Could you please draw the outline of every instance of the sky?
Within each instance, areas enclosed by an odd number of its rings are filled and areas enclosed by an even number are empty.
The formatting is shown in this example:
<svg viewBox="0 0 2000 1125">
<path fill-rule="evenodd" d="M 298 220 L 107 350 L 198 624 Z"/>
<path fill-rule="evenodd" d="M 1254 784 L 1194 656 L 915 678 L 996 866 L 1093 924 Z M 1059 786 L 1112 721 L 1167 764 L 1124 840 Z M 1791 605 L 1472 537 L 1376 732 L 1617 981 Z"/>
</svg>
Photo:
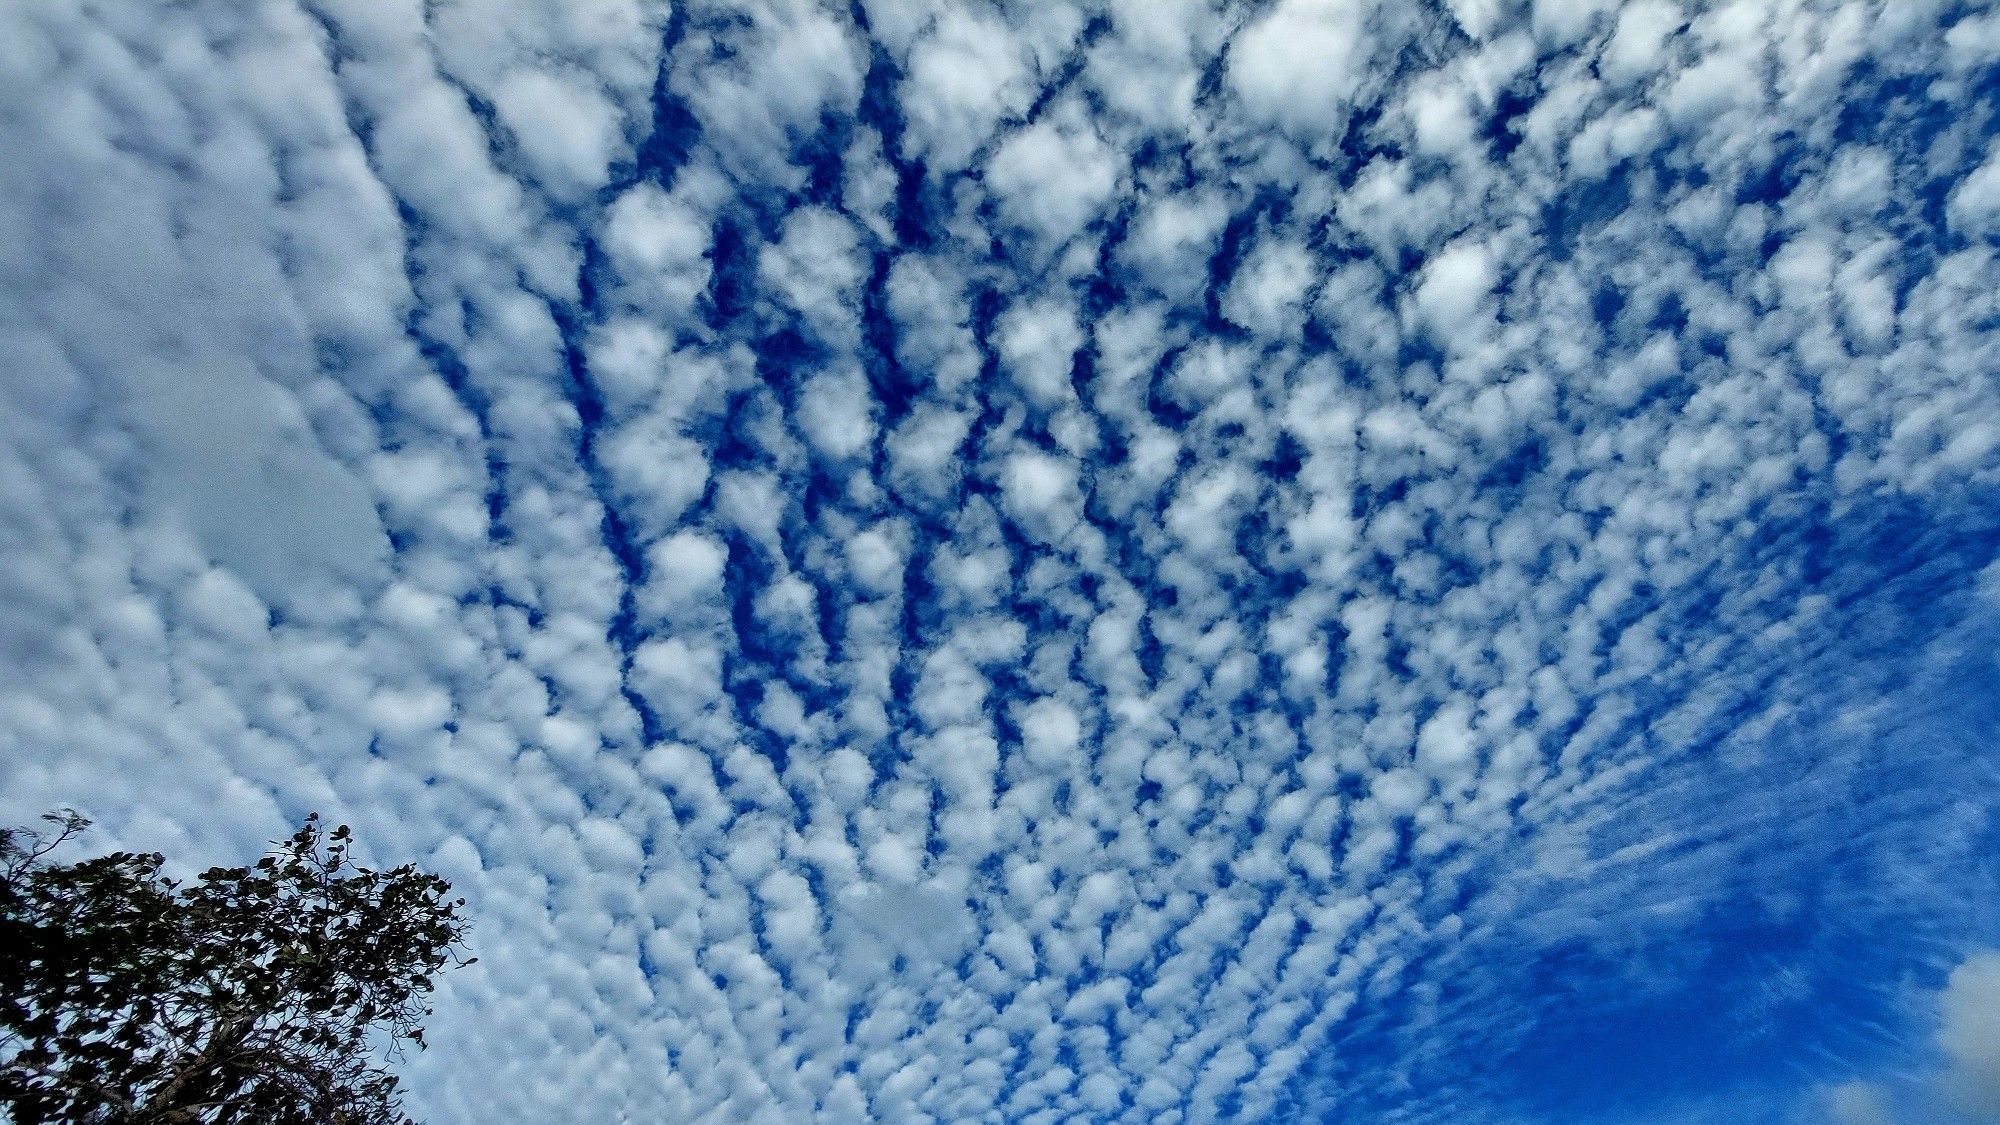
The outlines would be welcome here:
<svg viewBox="0 0 2000 1125">
<path fill-rule="evenodd" d="M 1933 0 L 1111 0 L 1071 3 L 767 0 L 49 0 L 0 8 L 0 820 L 72 805 L 95 820 L 90 847 L 160 849 L 189 870 L 251 857 L 311 811 L 354 826 L 363 862 L 424 865 L 467 897 L 477 963 L 442 978 L 425 1051 L 404 1061 L 409 1110 L 427 1122 L 1205 1122 L 1994 1124 L 2000 1110 L 2000 7 Z"/>
</svg>

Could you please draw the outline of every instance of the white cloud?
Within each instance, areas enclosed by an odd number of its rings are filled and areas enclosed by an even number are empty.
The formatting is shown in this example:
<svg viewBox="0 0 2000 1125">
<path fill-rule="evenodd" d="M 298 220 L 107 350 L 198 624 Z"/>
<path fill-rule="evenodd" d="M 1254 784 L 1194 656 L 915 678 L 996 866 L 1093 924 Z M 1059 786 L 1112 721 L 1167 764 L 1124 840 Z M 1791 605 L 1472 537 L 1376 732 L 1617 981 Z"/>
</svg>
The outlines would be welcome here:
<svg viewBox="0 0 2000 1125">
<path fill-rule="evenodd" d="M 848 116 L 860 96 L 866 57 L 844 23 L 806 0 L 780 0 L 735 13 L 744 18 L 691 22 L 687 39 L 678 47 L 671 79 L 675 91 L 692 103 L 705 125 L 730 138 L 731 143 L 713 148 L 723 167 L 733 175 L 796 187 L 804 174 L 791 163 L 793 147 L 817 130 L 822 115 Z"/>
<path fill-rule="evenodd" d="M 1685 21 L 1678 7 L 1663 0 L 1643 0 L 1626 6 L 1620 11 L 1612 34 L 1598 62 L 1598 70 L 1609 80 L 1616 83 L 1627 83 L 1643 79 L 1660 69 L 1669 36 L 1684 26 Z"/>
<path fill-rule="evenodd" d="M 2000 954 L 1976 951 L 1953 969 L 1939 998 L 1940 1022 L 1936 1041 L 1948 1061 L 1948 1070 L 1942 1081 L 1943 1090 L 1953 1107 L 1977 1121 L 2000 1120 Z"/>
<path fill-rule="evenodd" d="M 537 70 L 520 70 L 503 78 L 494 93 L 497 112 L 512 131 L 532 167 L 553 192 L 564 197 L 575 197 L 603 186 L 621 134 L 618 110 L 594 90 L 567 79 Z"/>
<path fill-rule="evenodd" d="M 904 109 L 912 128 L 912 155 L 922 155 L 927 165 L 945 173 L 959 168 L 987 140 L 1003 117 L 1024 109 L 1033 89 L 1020 46 L 1005 25 L 975 5 L 943 7 L 933 31 L 912 48 L 907 65 L 909 85 L 904 96 Z M 881 5 L 891 12 L 897 5 Z"/>
<path fill-rule="evenodd" d="M 1196 192 L 1170 192 L 1140 200 L 1138 214 L 1120 252 L 1130 256 L 1145 275 L 1147 283 L 1170 297 L 1185 299 L 1198 295 L 1207 282 L 1207 262 L 1230 215 L 1222 199 Z"/>
<path fill-rule="evenodd" d="M 1073 397 L 1070 381 L 1074 355 L 1083 342 L 1074 308 L 1054 302 L 1017 305 L 1004 316 L 999 331 L 998 350 L 1013 378 L 1037 405 L 1052 406 Z"/>
<path fill-rule="evenodd" d="M 1947 205 L 1953 226 L 1969 235 L 1987 234 L 2000 227 L 2000 144 L 1990 149 L 1988 159 L 1964 177 L 1951 191 Z"/>
<path fill-rule="evenodd" d="M 1119 155 L 1099 139 L 1089 123 L 1058 118 L 1044 120 L 1011 134 L 999 147 L 986 167 L 985 182 L 995 195 L 1002 213 L 1011 224 L 1034 233 L 1043 247 L 1061 246 L 1104 212 L 1121 175 Z"/>
<path fill-rule="evenodd" d="M 867 449 L 875 438 L 874 405 L 862 375 L 851 370 L 839 373 L 823 373 L 812 378 L 800 392 L 798 415 L 799 425 L 814 448 L 823 455 L 838 460 L 851 458 Z"/>
<path fill-rule="evenodd" d="M 670 315 L 691 304 L 694 298 L 708 286 L 710 230 L 703 216 L 648 182 L 627 190 L 610 208 L 602 242 L 617 273 L 629 285 L 642 286 L 659 295 L 658 302 Z"/>
<path fill-rule="evenodd" d="M 1833 1125 L 1894 1125 L 1896 1121 L 1884 1092 L 1879 1088 L 1866 1082 L 1852 1081 L 1827 1089 L 1821 1096 L 1825 1112 Z"/>
<path fill-rule="evenodd" d="M 722 543 L 711 537 L 684 529 L 659 540 L 647 549 L 645 557 L 648 580 L 640 596 L 641 604 L 664 620 L 673 622 L 701 619 L 700 610 L 719 610 L 727 553 Z"/>
<path fill-rule="evenodd" d="M 1285 0 L 1239 33 L 1232 45 L 1228 62 L 1228 81 L 1253 116 L 1307 138 L 1337 139 L 1343 128 L 1366 61 L 1368 41 L 1363 31 L 1370 6 L 1360 0 Z"/>
<path fill-rule="evenodd" d="M 1078 469 L 1069 459 L 1033 451 L 1025 451 L 1008 457 L 1000 474 L 1006 509 L 1033 534 L 1042 539 L 1059 539 L 1074 525 L 1077 500 Z"/>
<path fill-rule="evenodd" d="M 112 843 L 239 861 L 308 807 L 351 821 L 378 859 L 428 859 L 472 900 L 481 964 L 446 978 L 428 1052 L 408 1062 L 412 1103 L 431 1121 L 1327 1117 L 1407 1076 L 1410 1120 L 1482 1119 L 1430 1066 L 1440 1043 L 1500 1041 L 1539 1009 L 1480 1004 L 1508 978 L 1470 952 L 1506 933 L 1522 958 L 1567 942 L 1607 954 L 1815 847 L 1843 801 L 1883 801 L 1842 735 L 1906 712 L 1853 647 L 1936 628 L 1982 580 L 1983 497 L 1998 483 L 1991 122 L 1968 108 L 1992 21 L 1917 5 L 1364 4 L 1009 6 L 821 5 L 468 0 L 451 5 L 331 2 L 311 6 L 0 8 L 0 97 L 41 110 L 0 120 L 0 391 L 0 804 L 86 806 Z M 1926 844 L 1892 882 L 1922 910 L 1963 889 L 1972 831 L 1887 809 L 1853 851 Z M 1951 978 L 1939 1039 L 1964 1106 L 1985 1095 L 1978 958 Z M 1942 739 L 1896 754 L 1913 794 L 1976 790 Z M 1908 1089 L 1869 1082 L 1819 1092 L 1850 1121 L 1903 1110 Z M 1382 1075 L 1338 1072 L 1349 1044 L 1368 1037 Z"/>
<path fill-rule="evenodd" d="M 1301 329 L 1304 317 L 1303 302 L 1317 275 L 1316 263 L 1305 247 L 1286 241 L 1273 240 L 1259 244 L 1233 277 L 1224 302 L 1224 313 L 1234 322 L 1265 336 L 1285 338 Z"/>
<path fill-rule="evenodd" d="M 1442 347 L 1452 349 L 1465 345 L 1467 336 L 1481 336 L 1481 316 L 1497 282 L 1494 255 L 1488 247 L 1478 242 L 1461 239 L 1448 245 L 1426 265 L 1415 292 L 1416 306 L 1434 340 Z"/>
</svg>

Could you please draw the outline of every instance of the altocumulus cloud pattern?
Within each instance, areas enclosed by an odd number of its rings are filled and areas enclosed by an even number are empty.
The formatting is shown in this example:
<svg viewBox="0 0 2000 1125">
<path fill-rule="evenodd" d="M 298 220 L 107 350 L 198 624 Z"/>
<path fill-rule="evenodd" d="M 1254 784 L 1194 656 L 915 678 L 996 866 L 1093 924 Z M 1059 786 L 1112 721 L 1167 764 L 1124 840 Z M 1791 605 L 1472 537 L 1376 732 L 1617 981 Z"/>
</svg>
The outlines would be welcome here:
<svg viewBox="0 0 2000 1125">
<path fill-rule="evenodd" d="M 1161 1121 L 2000 1121 L 2000 906 L 2000 11 L 1931 0 L 968 3 L 650 0 L 55 0 L 0 9 L 0 802 L 14 823 L 66 803 L 101 821 L 101 846 L 157 847 L 194 865 L 249 855 L 310 808 L 352 823 L 375 861 L 419 860 L 470 897 L 480 963 L 445 980 L 428 1051 L 407 1064 L 413 1109 L 433 1122 Z"/>
</svg>

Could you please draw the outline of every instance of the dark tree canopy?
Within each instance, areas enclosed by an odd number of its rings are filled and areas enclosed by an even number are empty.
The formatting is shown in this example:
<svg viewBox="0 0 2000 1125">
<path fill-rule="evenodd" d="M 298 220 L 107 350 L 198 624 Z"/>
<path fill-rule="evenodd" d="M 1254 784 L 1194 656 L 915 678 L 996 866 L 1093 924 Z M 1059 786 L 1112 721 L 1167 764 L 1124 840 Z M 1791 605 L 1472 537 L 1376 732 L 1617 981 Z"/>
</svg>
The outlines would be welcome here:
<svg viewBox="0 0 2000 1125">
<path fill-rule="evenodd" d="M 438 971 L 459 962 L 464 923 L 446 881 L 407 865 L 383 872 L 352 865 L 346 826 L 323 832 L 316 815 L 251 868 L 213 868 L 186 885 L 163 876 L 161 854 L 119 853 L 66 865 L 49 861 L 50 852 L 89 824 L 69 811 L 45 817 L 53 830 L 0 830 L 0 1100 L 16 1123 L 403 1123 L 397 1080 L 377 1061 L 382 1049 L 422 1040 L 423 999 Z"/>
</svg>

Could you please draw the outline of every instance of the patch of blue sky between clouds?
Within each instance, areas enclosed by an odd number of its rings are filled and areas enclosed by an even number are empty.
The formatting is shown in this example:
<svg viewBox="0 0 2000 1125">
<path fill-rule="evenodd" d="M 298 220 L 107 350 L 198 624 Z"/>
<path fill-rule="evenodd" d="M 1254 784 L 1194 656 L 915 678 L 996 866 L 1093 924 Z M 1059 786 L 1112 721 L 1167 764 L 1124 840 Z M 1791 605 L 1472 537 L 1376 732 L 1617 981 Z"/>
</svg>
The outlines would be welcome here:
<svg viewBox="0 0 2000 1125">
<path fill-rule="evenodd" d="M 482 961 L 444 981 L 428 1051 L 408 1064 L 413 1107 L 428 1121 L 1559 1121 L 1982 1122 L 2000 1120 L 2000 826 L 1994 741 L 2000 694 L 2000 16 L 1934 0 L 949 3 L 220 0 L 172 7 L 61 2 L 0 10 L 0 574 L 0 813 L 77 805 L 117 844 L 206 861 L 242 858 L 310 808 L 350 822 L 379 859 L 420 858 L 468 895 Z"/>
</svg>

